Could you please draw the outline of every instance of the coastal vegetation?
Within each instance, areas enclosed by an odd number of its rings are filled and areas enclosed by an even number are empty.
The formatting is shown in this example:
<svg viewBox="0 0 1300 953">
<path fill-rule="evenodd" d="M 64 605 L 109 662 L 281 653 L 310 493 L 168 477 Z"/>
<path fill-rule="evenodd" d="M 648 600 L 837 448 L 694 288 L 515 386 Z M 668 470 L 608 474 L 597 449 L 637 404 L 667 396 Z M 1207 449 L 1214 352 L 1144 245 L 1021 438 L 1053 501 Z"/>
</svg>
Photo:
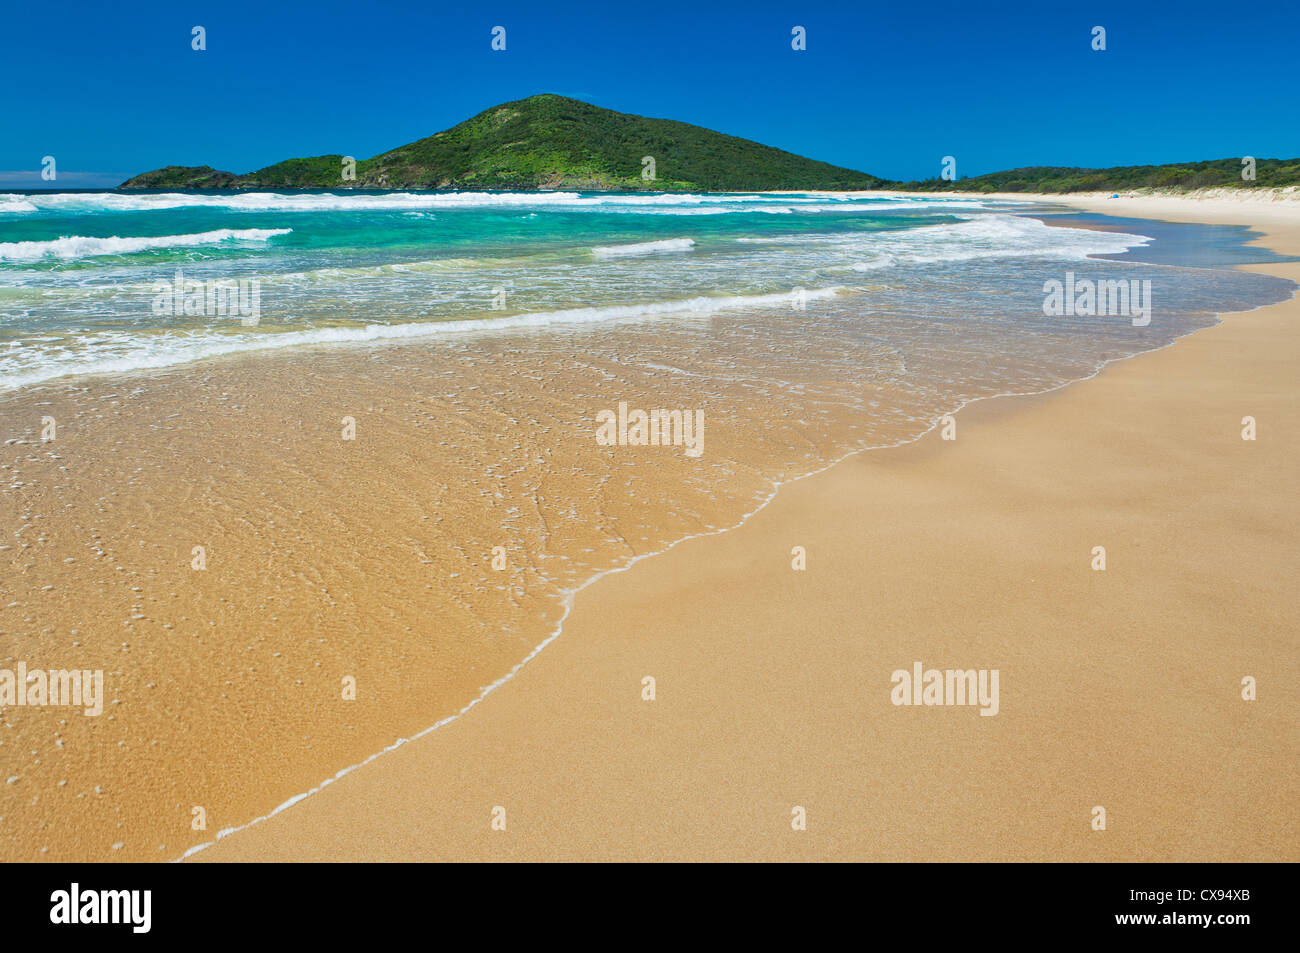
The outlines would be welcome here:
<svg viewBox="0 0 1300 953">
<path fill-rule="evenodd" d="M 680 191 L 829 190 L 872 189 L 885 184 L 879 177 L 825 163 L 686 123 L 625 114 L 561 96 L 546 94 L 496 106 L 447 130 L 356 163 L 352 171 L 341 154 L 291 159 L 242 175 L 201 167 L 171 166 L 135 176 L 121 188 L 334 189 L 560 189 Z"/>
<path fill-rule="evenodd" d="M 1169 190 L 1186 190 L 1210 188 L 1284 187 L 1300 184 L 1300 159 L 1254 159 L 1254 180 L 1243 179 L 1242 172 L 1248 168 L 1239 157 L 1207 161 L 1094 169 L 1067 167 L 1028 167 L 948 181 L 939 178 L 899 184 L 893 187 L 915 191 L 942 191 L 1060 193 L 1103 191 L 1128 191 L 1140 189 Z"/>
</svg>

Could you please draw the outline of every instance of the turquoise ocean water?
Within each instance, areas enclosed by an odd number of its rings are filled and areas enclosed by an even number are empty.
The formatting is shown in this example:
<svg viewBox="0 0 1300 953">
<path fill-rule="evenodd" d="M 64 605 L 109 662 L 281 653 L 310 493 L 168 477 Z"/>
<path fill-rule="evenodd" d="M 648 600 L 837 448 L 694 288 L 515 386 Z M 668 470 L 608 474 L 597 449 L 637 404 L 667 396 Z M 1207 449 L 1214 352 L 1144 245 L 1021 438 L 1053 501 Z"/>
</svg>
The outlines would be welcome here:
<svg viewBox="0 0 1300 953">
<path fill-rule="evenodd" d="M 375 341 L 498 333 L 508 329 L 671 321 L 677 316 L 760 310 L 799 323 L 806 308 L 826 303 L 840 331 L 891 320 L 902 334 L 995 332 L 1009 353 L 1077 340 L 1107 359 L 1158 346 L 1211 320 L 1215 312 L 1246 309 L 1288 297 L 1290 282 L 1228 270 L 1235 261 L 1265 259 L 1266 253 L 1242 248 L 1242 229 L 1116 222 L 1124 231 L 1098 231 L 1099 217 L 1073 215 L 1057 228 L 1004 204 L 965 198 L 916 199 L 851 195 L 716 195 L 568 193 L 99 193 L 0 193 L 0 391 L 90 374 L 108 375 L 304 345 L 364 346 Z M 1043 282 L 1068 273 L 1091 279 L 1152 280 L 1153 321 L 1140 329 L 1121 316 L 1056 318 L 1043 314 Z M 183 307 L 186 293 L 241 282 L 256 317 Z"/>
</svg>

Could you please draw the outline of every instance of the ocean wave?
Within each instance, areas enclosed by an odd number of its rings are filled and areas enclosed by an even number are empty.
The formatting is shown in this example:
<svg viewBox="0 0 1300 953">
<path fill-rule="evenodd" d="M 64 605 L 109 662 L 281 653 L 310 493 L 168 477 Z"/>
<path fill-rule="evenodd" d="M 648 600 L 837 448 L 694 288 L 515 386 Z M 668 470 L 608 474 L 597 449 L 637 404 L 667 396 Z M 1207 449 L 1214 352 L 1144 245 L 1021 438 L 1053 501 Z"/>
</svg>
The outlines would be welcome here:
<svg viewBox="0 0 1300 953">
<path fill-rule="evenodd" d="M 842 257 L 862 256 L 863 260 L 831 267 L 831 270 L 867 272 L 905 264 L 934 264 L 983 258 L 1008 257 L 1085 258 L 1092 255 L 1119 254 L 1150 243 L 1150 237 L 1130 233 L 1068 227 L 1050 226 L 1037 219 L 1006 214 L 988 213 L 955 222 L 921 226 L 905 230 L 765 236 L 745 236 L 735 239 L 739 243 L 760 245 L 819 244 L 834 247 Z"/>
<path fill-rule="evenodd" d="M 20 210 L 69 211 L 154 211 L 190 207 L 204 207 L 248 211 L 406 211 L 446 208 L 545 207 L 615 211 L 657 209 L 668 215 L 676 211 L 711 209 L 714 214 L 771 210 L 774 214 L 789 214 L 793 207 L 833 211 L 838 207 L 849 210 L 956 204 L 951 200 L 907 200 L 884 196 L 877 198 L 859 193 L 814 194 L 798 193 L 615 193 L 582 194 L 572 191 L 548 192 L 480 192 L 306 193 L 245 192 L 230 194 L 155 193 L 151 194 L 101 193 L 53 193 L 25 196 L 7 196 L 25 206 Z M 978 203 L 962 203 L 977 208 Z"/>
<path fill-rule="evenodd" d="M 592 249 L 592 254 L 598 258 L 613 258 L 672 252 L 687 251 L 693 248 L 696 243 L 690 238 L 678 238 L 610 246 L 597 246 Z"/>
<path fill-rule="evenodd" d="M 25 213 L 38 211 L 38 207 L 21 195 L 11 194 L 0 195 L 0 214 L 9 213 Z"/>
<path fill-rule="evenodd" d="M 734 207 L 710 207 L 706 206 L 686 207 L 646 207 L 624 206 L 601 209 L 607 211 L 645 215 L 717 215 L 740 214 L 794 214 L 796 210 L 787 206 L 757 205 L 738 205 Z M 832 210 L 810 205 L 798 207 L 800 212 L 826 211 Z"/>
<path fill-rule="evenodd" d="M 450 334 L 484 333 L 549 327 L 555 325 L 583 325 L 666 316 L 704 315 L 729 310 L 791 307 L 793 299 L 791 292 L 761 295 L 703 296 L 686 299 L 522 313 L 499 317 L 352 327 L 319 328 L 287 332 L 237 332 L 223 333 L 167 332 L 144 335 L 121 332 L 103 334 L 85 350 L 48 360 L 39 367 L 11 368 L 0 362 L 0 391 L 16 389 L 74 374 L 107 374 L 164 368 L 214 357 L 308 345 L 356 344 L 424 338 Z M 833 298 L 849 290 L 844 286 L 804 291 L 804 301 Z"/>
<path fill-rule="evenodd" d="M 406 211 L 438 208 L 562 204 L 580 200 L 578 193 L 402 193 L 368 194 L 243 192 L 231 194 L 160 193 L 150 194 L 100 193 L 84 194 L 62 193 L 29 197 L 40 209 L 54 211 L 156 211 L 180 208 L 206 207 L 246 211 L 366 211 L 385 210 Z"/>
<path fill-rule="evenodd" d="M 131 254 L 147 250 L 208 245 L 229 241 L 267 241 L 272 237 L 291 233 L 292 229 L 220 229 L 200 233 L 147 237 L 101 237 L 67 236 L 55 240 L 0 243 L 0 260 L 30 261 L 48 257 L 63 259 L 77 259 L 100 256 Z"/>
</svg>

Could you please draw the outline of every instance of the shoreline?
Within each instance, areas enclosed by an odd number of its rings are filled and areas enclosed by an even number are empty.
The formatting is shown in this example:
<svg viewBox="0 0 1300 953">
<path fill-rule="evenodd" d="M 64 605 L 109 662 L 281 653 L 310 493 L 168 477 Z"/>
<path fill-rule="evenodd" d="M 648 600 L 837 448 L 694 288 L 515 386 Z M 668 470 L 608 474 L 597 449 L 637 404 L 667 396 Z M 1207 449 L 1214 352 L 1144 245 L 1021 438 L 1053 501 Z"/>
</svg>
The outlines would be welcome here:
<svg viewBox="0 0 1300 953">
<path fill-rule="evenodd" d="M 555 629 L 508 672 L 487 686 L 462 709 L 407 737 L 401 738 L 357 763 L 346 766 L 308 791 L 294 795 L 267 813 L 237 826 L 221 829 L 214 840 L 192 846 L 181 856 L 171 862 L 181 862 L 208 849 L 227 837 L 251 828 L 276 816 L 372 762 L 457 720 L 515 677 L 525 666 L 562 635 L 564 623 L 573 612 L 578 595 L 607 576 L 629 571 L 642 561 L 667 554 L 681 544 L 741 530 L 751 519 L 776 500 L 782 488 L 819 475 L 860 454 L 897 449 L 916 443 L 934 432 L 942 423 L 938 417 L 921 433 L 898 443 L 853 449 L 813 470 L 776 482 L 772 490 L 755 509 L 743 515 L 738 522 L 730 526 L 674 539 L 661 549 L 638 554 L 626 563 L 599 571 L 575 587 L 562 592 L 562 612 Z M 1195 333 L 1195 329 L 1158 348 L 1109 360 L 1086 377 L 1064 382 L 1048 390 L 1018 393 L 1004 393 L 971 398 L 947 413 L 954 415 L 979 402 L 1044 397 L 1064 389 L 1096 378 L 1111 365 L 1173 347 L 1181 339 Z"/>
<path fill-rule="evenodd" d="M 336 822 L 347 816 L 355 822 L 362 813 L 368 814 L 376 809 L 373 804 L 362 804 L 357 801 L 358 793 L 340 793 L 341 788 L 335 788 L 333 782 L 354 771 L 359 765 L 347 769 L 317 788 L 314 792 L 319 796 L 304 802 L 305 795 L 300 795 L 282 805 L 265 818 L 254 821 L 234 829 L 241 836 L 232 840 L 223 833 L 215 842 L 189 850 L 185 857 L 201 852 L 197 859 L 227 860 L 242 857 L 255 857 L 266 858 L 300 856 L 302 840 L 312 841 L 310 834 L 321 830 L 320 825 L 323 818 Z M 524 666 L 535 659 L 545 658 L 548 670 L 564 662 L 551 653 L 541 656 L 541 649 L 553 643 L 563 631 L 564 622 L 572 617 L 582 627 L 591 628 L 585 620 L 591 616 L 601 616 L 602 604 L 613 598 L 596 589 L 592 591 L 591 600 L 596 604 L 589 608 L 575 604 L 576 595 L 606 576 L 617 574 L 652 555 L 659 555 L 667 561 L 672 552 L 684 552 L 678 545 L 699 540 L 714 540 L 742 535 L 756 517 L 782 507 L 780 489 L 807 483 L 814 478 L 841 471 L 855 458 L 870 456 L 865 450 L 855 450 L 816 471 L 779 483 L 776 490 L 756 509 L 747 515 L 734 527 L 680 539 L 659 552 L 640 555 L 631 564 L 604 571 L 566 595 L 566 606 L 564 614 L 554 633 L 536 647 L 511 673 L 500 680 L 462 710 L 462 714 L 473 707 L 496 687 L 510 680 L 520 681 L 514 677 L 524 671 Z M 995 401 L 990 397 L 967 402 L 959 412 L 959 424 L 968 419 L 1000 421 L 1008 418 L 1007 405 L 1027 403 L 1032 407 L 1056 398 L 1059 394 L 1078 391 L 1068 385 L 1094 381 L 1093 388 L 1098 386 L 1097 382 L 1110 379 L 1110 375 L 1102 375 L 1101 371 L 1133 363 L 1127 358 L 1108 362 L 1089 378 L 1069 382 L 1048 392 L 1031 395 L 1003 395 L 1011 400 Z M 399 785 L 412 783 L 413 774 L 406 762 L 428 761 L 430 744 L 426 744 L 418 755 L 412 750 L 419 746 L 403 741 L 369 757 L 362 764 L 369 764 L 383 754 L 404 746 L 404 751 L 381 763 L 386 786 L 390 786 L 394 777 Z M 1164 215 L 1147 215 L 1133 214 L 1133 217 L 1153 217 L 1167 220 L 1204 221 L 1207 212 L 1213 216 L 1236 215 L 1230 222 L 1255 227 L 1259 222 L 1242 220 L 1245 212 L 1239 208 L 1230 210 L 1206 209 L 1196 206 L 1189 209 L 1172 208 L 1157 204 Z M 463 720 L 451 725 L 457 714 L 407 740 L 435 743 L 439 737 L 457 735 L 443 747 L 454 748 L 461 743 L 461 735 L 472 735 L 476 733 Z M 1276 251 L 1293 254 L 1300 251 L 1294 230 L 1289 234 L 1279 233 L 1275 230 L 1266 230 L 1264 234 L 1252 241 L 1257 244 L 1267 244 Z M 1100 208 L 1094 207 L 1099 199 L 1070 197 L 1073 201 L 1059 201 L 1060 196 L 1035 197 L 1029 201 L 1068 205 L 1090 211 L 1121 213 L 1114 203 L 1123 200 L 1114 200 Z M 934 424 L 921 437 L 893 449 L 895 454 L 912 448 L 915 456 L 933 456 L 935 439 L 926 436 L 934 430 Z M 495 850 L 488 848 L 485 842 L 467 832 L 461 835 L 458 843 L 463 847 L 477 846 L 478 852 L 471 848 L 469 853 L 455 856 L 496 856 Z M 680 578 L 672 577 L 666 594 L 662 592 L 656 601 L 678 599 L 684 586 Z M 1220 315 L 1218 324 L 1201 330 L 1207 335 L 1242 317 L 1257 312 L 1241 312 L 1234 315 Z M 1273 274 L 1283 273 L 1293 278 L 1300 273 L 1292 266 L 1255 266 L 1251 269 Z M 505 710 L 503 701 L 493 711 L 494 721 L 512 724 L 517 728 L 521 727 L 520 721 L 511 719 L 511 712 Z M 372 790 L 377 782 L 373 776 L 363 779 L 361 772 L 349 778 L 361 791 Z M 1273 312 L 1285 309 L 1294 312 L 1297 298 L 1289 301 L 1257 310 L 1261 312 Z M 1168 353 L 1174 350 L 1171 343 L 1163 348 L 1138 354 L 1132 357 L 1145 357 L 1149 361 L 1156 355 Z M 322 832 L 313 839 L 322 842 L 338 842 L 338 826 L 327 835 Z M 346 856 L 358 858 L 369 856 L 355 843 L 352 852 Z M 437 735 L 427 738 L 423 737 L 442 725 L 450 730 L 444 735 Z M 293 804 L 300 804 L 298 812 L 284 813 L 284 809 Z M 533 839 L 531 850 L 537 850 L 541 842 L 540 836 Z M 1200 337 L 1193 333 L 1177 339 L 1183 341 Z M 984 405 L 979 410 L 966 411 L 972 404 Z M 475 750 L 471 745 L 458 749 L 463 753 Z M 1002 198 L 1002 196 L 985 196 L 971 195 L 972 198 Z M 627 581 L 622 579 L 621 591 L 629 588 Z M 296 848 L 288 846 L 296 839 L 300 845 Z M 580 648 L 569 642 L 574 654 Z M 547 856 L 526 852 L 523 856 Z M 523 725 L 534 724 L 530 719 L 524 719 Z M 311 843 L 312 850 L 318 850 L 319 844 Z M 544 675 L 534 675 L 534 679 L 543 679 Z M 485 718 L 486 708 L 478 714 Z M 404 837 L 398 837 L 399 844 L 405 842 Z M 678 555 L 677 562 L 688 558 Z M 1174 218 L 1178 215 L 1199 217 Z M 1015 196 L 1023 202 L 1026 196 Z M 913 449 L 925 446 L 925 451 Z M 446 751 L 439 755 L 447 759 Z M 454 728 L 460 728 L 460 732 L 450 731 Z M 539 766 L 533 763 L 532 767 L 535 771 Z M 307 813 L 318 816 L 306 818 Z M 882 449 L 882 453 L 889 453 L 889 449 Z M 688 572 L 680 575 L 689 578 Z M 313 854 L 314 859 L 324 859 Z M 396 856 L 408 856 L 399 852 Z M 921 193 L 928 196 L 936 193 Z M 988 409 L 997 404 L 997 409 Z M 664 575 L 661 570 L 656 576 Z M 499 703 L 502 696 L 496 696 Z M 446 767 L 451 766 L 449 758 Z M 1148 206 L 1152 200 L 1146 199 Z M 486 830 L 486 822 L 481 826 Z"/>
</svg>

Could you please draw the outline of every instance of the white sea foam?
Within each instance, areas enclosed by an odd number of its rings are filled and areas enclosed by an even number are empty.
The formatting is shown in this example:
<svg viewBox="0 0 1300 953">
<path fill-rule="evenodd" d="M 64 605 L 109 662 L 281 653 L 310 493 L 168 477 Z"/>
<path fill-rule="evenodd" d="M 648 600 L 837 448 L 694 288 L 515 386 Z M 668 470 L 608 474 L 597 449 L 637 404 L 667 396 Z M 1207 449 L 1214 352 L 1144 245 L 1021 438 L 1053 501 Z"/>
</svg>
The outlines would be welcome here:
<svg viewBox="0 0 1300 953">
<path fill-rule="evenodd" d="M 831 195 L 738 193 L 611 193 L 589 194 L 558 192 L 412 192 L 376 193 L 354 192 L 313 194 L 260 192 L 224 194 L 150 193 L 53 193 L 24 196 L 7 196 L 24 204 L 22 210 L 73 211 L 154 211 L 187 207 L 205 207 L 249 211 L 355 211 L 512 207 L 591 209 L 603 211 L 642 211 L 657 208 L 661 214 L 688 214 L 768 211 L 779 215 L 793 212 L 791 206 L 821 211 L 848 210 L 882 210 L 906 205 L 917 207 L 954 204 L 954 200 L 899 199 L 886 196 L 876 198 L 856 192 Z M 967 207 L 978 207 L 978 203 L 966 202 Z"/>
<path fill-rule="evenodd" d="M 578 193 L 329 193 L 311 193 L 242 192 L 233 194 L 209 193 L 193 194 L 179 193 L 135 194 L 113 193 L 59 193 L 29 197 L 40 209 L 56 211 L 154 211 L 190 207 L 220 208 L 241 211 L 304 211 L 391 210 L 402 211 L 440 208 L 567 204 L 581 199 Z"/>
<path fill-rule="evenodd" d="M 178 235 L 143 237 L 101 237 L 67 236 L 55 240 L 0 243 L 0 260 L 30 261 L 48 257 L 64 259 L 76 259 L 100 256 L 130 254 L 145 250 L 208 245 L 229 241 L 251 241 L 264 242 L 275 236 L 289 234 L 292 229 L 220 229 L 206 232 Z"/>
<path fill-rule="evenodd" d="M 2 194 L 0 198 L 0 214 L 9 213 L 25 213 L 38 211 L 38 207 L 23 196 L 14 194 Z"/>
<path fill-rule="evenodd" d="M 610 246 L 599 246 L 592 249 L 592 254 L 598 258 L 613 258 L 672 252 L 688 251 L 694 247 L 695 242 L 688 238 L 678 238 Z"/>
<path fill-rule="evenodd" d="M 981 258 L 1016 257 L 1080 258 L 1091 255 L 1118 254 L 1150 243 L 1150 238 L 1136 234 L 1046 225 L 1037 219 L 989 212 L 957 222 L 923 226 L 912 229 L 771 236 L 741 237 L 736 242 L 759 245 L 818 244 L 834 247 L 842 256 L 859 256 L 864 260 L 831 267 L 836 270 L 872 271 L 904 264 L 932 264 Z"/>
<path fill-rule="evenodd" d="M 39 367 L 11 368 L 0 360 L 0 390 L 11 390 L 73 374 L 109 374 L 168 367 L 213 357 L 307 345 L 354 344 L 422 338 L 443 335 L 544 328 L 554 325 L 582 325 L 663 316 L 708 314 L 726 310 L 791 307 L 791 293 L 742 296 L 702 296 L 688 299 L 522 313 L 496 318 L 325 328 L 285 332 L 155 332 L 151 333 L 109 332 L 88 343 L 90 348 L 58 357 L 48 356 Z M 838 286 L 805 291 L 805 301 L 833 298 L 848 289 Z"/>
</svg>

